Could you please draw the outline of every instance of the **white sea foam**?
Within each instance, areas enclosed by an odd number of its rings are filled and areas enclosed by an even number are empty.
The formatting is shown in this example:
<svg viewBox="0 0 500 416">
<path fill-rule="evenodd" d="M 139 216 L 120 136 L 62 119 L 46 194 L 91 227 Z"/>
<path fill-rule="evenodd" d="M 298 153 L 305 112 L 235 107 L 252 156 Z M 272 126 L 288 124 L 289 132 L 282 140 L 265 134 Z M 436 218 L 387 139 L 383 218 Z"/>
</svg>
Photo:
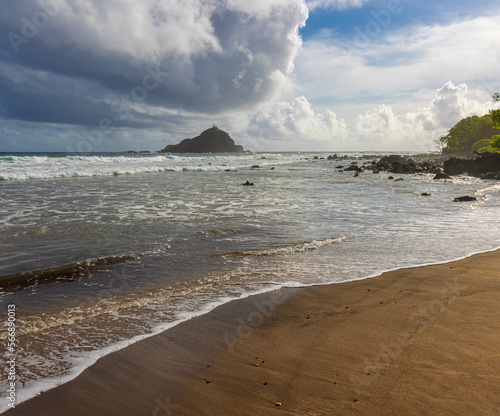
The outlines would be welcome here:
<svg viewBox="0 0 500 416">
<path fill-rule="evenodd" d="M 72 358 L 71 363 L 71 369 L 63 376 L 48 378 L 34 382 L 29 382 L 17 389 L 17 404 L 21 403 L 34 397 L 44 392 L 66 383 L 74 379 L 86 369 L 95 363 L 98 359 L 107 355 L 113 352 L 118 351 L 132 344 L 161 333 L 182 323 L 198 316 L 204 315 L 219 306 L 234 300 L 246 298 L 250 296 L 261 294 L 276 290 L 283 287 L 298 287 L 301 285 L 292 281 L 288 285 L 280 284 L 270 284 L 260 288 L 244 293 L 233 296 L 225 296 L 211 302 L 207 302 L 195 310 L 190 311 L 186 311 L 177 315 L 173 321 L 155 326 L 149 333 L 136 336 L 113 344 L 103 349 L 88 351 Z M 7 400 L 0 401 L 0 414 L 9 409 Z"/>
<path fill-rule="evenodd" d="M 289 246 L 281 247 L 275 247 L 264 250 L 248 251 L 242 251 L 224 254 L 228 256 L 267 256 L 286 255 L 304 252 L 306 251 L 319 249 L 323 247 L 340 244 L 348 237 L 337 237 L 335 238 L 330 238 L 322 240 L 314 240 L 293 245 Z"/>
<path fill-rule="evenodd" d="M 16 293 L 0 294 L 0 299 L 37 305 L 23 312 L 23 320 L 31 325 L 19 328 L 20 344 L 19 365 L 24 369 L 18 384 L 26 383 L 19 393 L 23 400 L 71 379 L 101 356 L 210 310 L 216 305 L 256 292 L 271 290 L 281 286 L 293 287 L 347 281 L 369 277 L 388 269 L 443 261 L 499 246 L 498 228 L 494 226 L 500 203 L 500 189 L 496 183 L 466 177 L 449 182 L 436 182 L 429 176 L 410 175 L 396 184 L 379 175 L 363 174 L 355 178 L 335 170 L 329 161 L 307 162 L 314 154 L 261 154 L 257 155 L 115 155 L 50 157 L 42 156 L 0 156 L 0 175 L 36 176 L 47 179 L 71 176 L 94 176 L 174 170 L 218 170 L 221 174 L 175 174 L 173 180 L 158 180 L 160 175 L 135 175 L 119 179 L 102 177 L 84 181 L 71 179 L 0 183 L 0 224 L 2 228 L 0 266 L 4 274 L 50 267 L 54 264 L 123 253 L 141 253 L 138 259 L 80 282 L 40 285 Z M 453 198 L 465 194 L 478 195 L 480 204 L 453 204 Z M 249 188 L 239 186 L 248 178 L 257 186 Z M 225 174 L 225 169 L 238 169 L 239 174 Z M 423 191 L 431 193 L 431 198 L 419 197 Z M 263 169 L 250 169 L 257 164 Z"/>
<path fill-rule="evenodd" d="M 261 166 L 275 165 L 294 162 L 304 157 L 299 155 L 249 155 L 214 155 L 192 156 L 164 155 L 136 156 L 81 156 L 73 155 L 61 157 L 35 156 L 14 156 L 0 157 L 0 180 L 19 180 L 65 178 L 76 177 L 108 176 L 143 173 L 174 171 L 217 171 L 249 168 L 257 163 Z"/>
</svg>

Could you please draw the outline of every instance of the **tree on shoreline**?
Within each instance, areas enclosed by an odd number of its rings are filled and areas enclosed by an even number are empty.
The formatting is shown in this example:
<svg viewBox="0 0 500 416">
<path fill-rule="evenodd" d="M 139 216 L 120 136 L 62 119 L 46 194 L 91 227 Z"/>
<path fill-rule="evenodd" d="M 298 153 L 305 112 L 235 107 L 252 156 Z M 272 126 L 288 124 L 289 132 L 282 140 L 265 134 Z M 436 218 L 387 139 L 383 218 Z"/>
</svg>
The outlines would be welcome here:
<svg viewBox="0 0 500 416">
<path fill-rule="evenodd" d="M 500 152 L 500 135 L 496 134 L 500 128 L 500 110 L 490 110 L 490 112 L 482 117 L 476 116 L 468 117 L 460 121 L 451 128 L 446 136 L 441 137 L 438 141 L 441 145 L 443 154 L 458 153 L 489 152 Z M 492 95 L 493 101 L 500 101 L 500 93 L 496 93 Z"/>
<path fill-rule="evenodd" d="M 485 140 L 489 141 L 495 132 L 492 121 L 491 114 L 487 114 L 481 117 L 477 116 L 468 117 L 459 121 L 449 131 L 447 135 L 440 138 L 439 141 L 442 147 L 442 154 L 459 153 L 473 153 L 473 146 L 479 141 Z"/>
<path fill-rule="evenodd" d="M 500 153 L 500 135 L 494 135 L 488 140 L 481 140 L 474 144 L 473 148 L 479 152 Z M 490 112 L 492 124 L 496 129 L 500 129 L 500 109 L 495 110 L 491 110 Z M 500 102 L 500 93 L 497 92 L 492 95 L 493 102 Z"/>
</svg>

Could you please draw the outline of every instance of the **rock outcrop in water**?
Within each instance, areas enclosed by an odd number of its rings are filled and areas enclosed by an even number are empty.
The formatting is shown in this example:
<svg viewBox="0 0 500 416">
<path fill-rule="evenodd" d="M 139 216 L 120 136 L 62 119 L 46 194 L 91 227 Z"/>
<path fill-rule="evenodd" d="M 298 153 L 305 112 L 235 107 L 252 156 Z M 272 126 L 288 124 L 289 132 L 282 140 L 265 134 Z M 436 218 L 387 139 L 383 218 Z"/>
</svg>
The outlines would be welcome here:
<svg viewBox="0 0 500 416">
<path fill-rule="evenodd" d="M 401 174 L 430 173 L 435 174 L 434 179 L 448 179 L 454 175 L 466 174 L 484 179 L 500 179 L 500 153 L 486 153 L 479 155 L 474 159 L 452 158 L 444 160 L 443 156 L 427 156 L 423 155 L 412 158 L 406 158 L 402 156 L 396 155 L 385 156 L 377 161 L 366 162 L 362 167 L 358 167 L 357 162 L 354 162 L 348 167 L 342 170 L 347 171 L 355 171 L 359 173 L 365 170 L 369 170 L 375 173 L 386 172 Z"/>
<path fill-rule="evenodd" d="M 236 145 L 229 135 L 215 126 L 205 131 L 195 138 L 181 140 L 181 142 L 175 145 L 168 145 L 157 153 L 243 153 L 245 149 L 240 145 Z"/>
<path fill-rule="evenodd" d="M 500 153 L 487 153 L 480 155 L 474 159 L 451 158 L 444 162 L 444 172 L 449 175 L 456 175 L 466 173 L 472 176 L 481 177 L 485 179 L 500 179 Z"/>
<path fill-rule="evenodd" d="M 436 180 L 447 179 L 451 179 L 451 177 L 445 173 L 441 171 L 435 175 L 433 179 Z"/>
<path fill-rule="evenodd" d="M 420 159 L 415 160 L 411 158 L 408 158 L 398 155 L 383 156 L 380 160 L 376 161 L 366 162 L 360 169 L 355 164 L 343 170 L 357 170 L 358 173 L 368 169 L 374 173 L 387 172 L 401 174 L 429 173 L 437 174 L 441 172 L 441 161 L 438 160 L 438 157 L 430 156 L 415 156 Z"/>
<path fill-rule="evenodd" d="M 468 195 L 460 197 L 458 197 L 453 200 L 455 202 L 472 202 L 477 201 L 477 199 Z"/>
</svg>

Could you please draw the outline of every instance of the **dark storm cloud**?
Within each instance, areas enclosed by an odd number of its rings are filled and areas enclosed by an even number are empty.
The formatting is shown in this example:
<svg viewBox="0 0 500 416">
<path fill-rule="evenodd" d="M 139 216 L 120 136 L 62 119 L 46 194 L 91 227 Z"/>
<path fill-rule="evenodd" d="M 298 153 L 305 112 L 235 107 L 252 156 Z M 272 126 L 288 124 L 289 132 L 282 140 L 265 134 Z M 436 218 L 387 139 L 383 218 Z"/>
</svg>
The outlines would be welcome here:
<svg viewBox="0 0 500 416">
<path fill-rule="evenodd" d="M 225 110 L 252 106 L 265 100 L 284 83 L 293 66 L 293 60 L 301 43 L 296 29 L 306 20 L 307 10 L 301 0 L 270 0 L 251 3 L 233 0 L 183 0 L 158 0 L 111 2 L 96 0 L 50 0 L 43 2 L 22 0 L 8 2 L 0 17 L 0 26 L 3 30 L 0 46 L 0 113 L 3 118 L 39 122 L 91 125 L 108 116 L 119 127 L 146 127 L 164 124 L 166 109 L 179 109 L 202 113 L 216 113 Z"/>
</svg>

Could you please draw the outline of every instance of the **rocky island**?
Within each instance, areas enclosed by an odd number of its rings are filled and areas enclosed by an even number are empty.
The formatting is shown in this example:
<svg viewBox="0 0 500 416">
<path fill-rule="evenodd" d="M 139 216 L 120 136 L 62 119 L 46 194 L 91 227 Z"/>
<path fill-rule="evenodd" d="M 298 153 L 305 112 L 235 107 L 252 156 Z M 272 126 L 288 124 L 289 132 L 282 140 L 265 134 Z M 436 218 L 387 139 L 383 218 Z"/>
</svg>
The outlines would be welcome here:
<svg viewBox="0 0 500 416">
<path fill-rule="evenodd" d="M 229 135 L 229 134 L 214 126 L 213 127 L 204 131 L 198 136 L 194 138 L 188 138 L 175 145 L 168 145 L 157 153 L 243 153 L 245 149 L 240 145 L 236 145 Z"/>
</svg>

